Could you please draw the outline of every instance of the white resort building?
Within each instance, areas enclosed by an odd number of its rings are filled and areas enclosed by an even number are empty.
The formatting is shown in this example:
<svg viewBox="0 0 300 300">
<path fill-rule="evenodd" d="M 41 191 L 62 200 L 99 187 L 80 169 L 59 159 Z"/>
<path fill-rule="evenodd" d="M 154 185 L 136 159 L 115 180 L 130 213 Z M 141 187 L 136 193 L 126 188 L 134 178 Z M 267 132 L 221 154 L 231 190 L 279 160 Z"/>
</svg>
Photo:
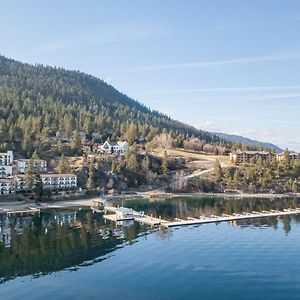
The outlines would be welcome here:
<svg viewBox="0 0 300 300">
<path fill-rule="evenodd" d="M 15 176 L 15 183 L 16 191 L 25 191 L 26 189 L 25 175 L 22 174 L 21 176 L 20 174 Z"/>
<path fill-rule="evenodd" d="M 11 194 L 15 192 L 15 182 L 13 177 L 9 177 L 11 178 L 1 178 L 0 181 L 0 195 L 7 195 Z"/>
<path fill-rule="evenodd" d="M 5 178 L 11 176 L 12 176 L 13 170 L 13 166 L 11 165 L 0 165 L 0 178 Z"/>
<path fill-rule="evenodd" d="M 300 157 L 298 153 L 294 152 L 289 152 L 289 157 L 291 161 L 298 159 Z M 276 154 L 276 159 L 277 161 L 281 161 L 284 160 L 285 156 L 285 153 L 284 152 Z"/>
<path fill-rule="evenodd" d="M 0 153 L 0 178 L 5 178 L 11 176 L 12 176 L 13 170 L 13 153 L 12 151 L 8 151 L 5 153 Z"/>
<path fill-rule="evenodd" d="M 0 153 L 0 165 L 2 165 L 9 166 L 13 164 L 13 159 L 14 159 L 13 155 L 13 151 L 8 151 L 5 153 Z"/>
<path fill-rule="evenodd" d="M 42 181 L 42 185 L 43 189 L 58 190 L 64 190 L 77 188 L 77 176 L 73 174 L 41 174 L 40 176 Z M 15 182 L 16 190 L 20 192 L 25 191 L 26 189 L 25 175 L 24 174 L 20 174 L 15 176 Z"/>
<path fill-rule="evenodd" d="M 30 159 L 19 159 L 15 161 L 13 159 L 13 151 L 7 151 L 7 153 L 0 153 L 0 195 L 6 195 L 11 194 L 17 192 L 22 192 L 26 191 L 26 183 L 24 174 L 30 162 Z M 33 166 L 36 172 L 39 173 L 42 181 L 42 185 L 44 189 L 58 190 L 62 190 L 71 189 L 77 188 L 77 176 L 73 174 L 46 174 L 47 170 L 47 163 L 45 160 L 37 159 L 33 161 Z"/>
<path fill-rule="evenodd" d="M 59 190 L 72 189 L 77 187 L 77 176 L 73 174 L 41 174 L 42 184 L 44 189 L 50 189 Z"/>
<path fill-rule="evenodd" d="M 33 167 L 37 172 L 42 173 L 47 171 L 47 162 L 44 160 L 40 159 L 36 159 L 34 160 L 33 161 Z M 26 171 L 30 162 L 30 159 L 20 159 L 16 161 L 16 163 L 17 169 L 20 174 L 24 174 Z"/>
</svg>

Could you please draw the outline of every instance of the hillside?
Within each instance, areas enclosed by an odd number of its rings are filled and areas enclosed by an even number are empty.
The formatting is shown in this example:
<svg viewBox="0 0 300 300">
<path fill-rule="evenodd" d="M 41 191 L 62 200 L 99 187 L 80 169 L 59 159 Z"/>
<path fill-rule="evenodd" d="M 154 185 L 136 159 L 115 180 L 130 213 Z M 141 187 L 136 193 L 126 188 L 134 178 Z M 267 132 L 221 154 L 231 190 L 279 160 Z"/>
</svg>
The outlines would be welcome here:
<svg viewBox="0 0 300 300">
<path fill-rule="evenodd" d="M 52 138 L 58 134 L 71 138 L 75 133 L 84 132 L 91 141 L 94 133 L 103 141 L 108 138 L 113 140 L 126 139 L 131 143 L 137 140 L 151 141 L 156 135 L 163 132 L 170 133 L 180 143 L 187 138 L 194 137 L 207 143 L 230 147 L 235 144 L 243 144 L 253 148 L 270 148 L 280 151 L 281 149 L 274 145 L 255 141 L 246 138 L 218 133 L 212 133 L 206 132 L 172 119 L 168 116 L 151 109 L 121 93 L 112 86 L 97 78 L 77 71 L 70 71 L 60 68 L 26 64 L 0 56 L 0 150 L 6 150 L 11 148 L 22 155 L 30 157 L 34 150 L 44 154 L 46 150 L 52 151 Z M 64 153 L 57 150 L 56 155 Z"/>
<path fill-rule="evenodd" d="M 254 147 L 271 149 L 276 151 L 277 152 L 283 152 L 283 149 L 271 143 L 266 142 L 262 142 L 244 137 L 243 136 L 233 135 L 221 133 L 214 132 L 215 135 L 226 141 L 234 143 L 239 143 L 247 146 Z"/>
<path fill-rule="evenodd" d="M 218 141 L 219 137 L 204 131 L 198 130 L 190 126 L 174 120 L 167 116 L 156 111 L 151 110 L 138 102 L 119 92 L 114 87 L 95 77 L 76 71 L 70 71 L 60 68 L 56 68 L 40 65 L 34 65 L 26 64 L 0 56 L 0 134 L 1 148 L 6 148 L 11 145 L 24 151 L 30 153 L 34 144 L 42 144 L 58 132 L 71 136 L 74 131 L 81 131 L 91 135 L 95 132 L 101 133 L 103 137 L 135 139 L 141 137 L 149 141 L 158 133 L 164 131 L 171 132 L 175 135 L 184 137 L 193 135 L 208 142 Z"/>
</svg>

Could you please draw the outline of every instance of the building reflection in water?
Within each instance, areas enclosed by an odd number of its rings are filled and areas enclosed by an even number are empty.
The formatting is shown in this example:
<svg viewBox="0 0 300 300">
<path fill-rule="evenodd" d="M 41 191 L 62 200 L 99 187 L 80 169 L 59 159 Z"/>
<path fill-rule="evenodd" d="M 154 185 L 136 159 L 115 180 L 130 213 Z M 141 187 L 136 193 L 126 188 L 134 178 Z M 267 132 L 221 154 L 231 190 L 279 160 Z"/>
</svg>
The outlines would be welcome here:
<svg viewBox="0 0 300 300">
<path fill-rule="evenodd" d="M 126 221 L 116 223 L 105 221 L 101 213 L 93 213 L 90 209 L 72 210 L 49 210 L 41 212 L 40 215 L 12 217 L 9 218 L 5 215 L 0 215 L 0 282 L 4 282 L 15 277 L 29 275 L 39 276 L 69 268 L 77 269 L 89 264 L 98 263 L 108 258 L 108 254 L 121 247 L 135 243 L 141 237 L 153 232 L 161 239 L 170 239 L 175 232 L 171 229 L 155 229 L 136 222 Z M 201 199 L 186 199 L 181 198 L 174 200 L 164 200 L 150 203 L 146 201 L 140 202 L 133 201 L 128 203 L 135 209 L 164 218 L 171 219 L 175 217 L 184 218 L 204 215 L 217 214 L 256 210 L 280 209 L 299 206 L 299 199 L 270 200 L 266 201 L 261 199 L 247 200 Z M 261 228 L 270 226 L 277 230 L 279 221 L 283 224 L 283 230 L 288 234 L 291 229 L 292 222 L 300 222 L 300 216 L 286 217 L 280 218 L 264 218 L 252 220 L 242 220 L 229 223 L 230 226 L 236 226 L 243 228 L 251 226 Z M 206 225 L 202 225 L 203 231 Z"/>
</svg>

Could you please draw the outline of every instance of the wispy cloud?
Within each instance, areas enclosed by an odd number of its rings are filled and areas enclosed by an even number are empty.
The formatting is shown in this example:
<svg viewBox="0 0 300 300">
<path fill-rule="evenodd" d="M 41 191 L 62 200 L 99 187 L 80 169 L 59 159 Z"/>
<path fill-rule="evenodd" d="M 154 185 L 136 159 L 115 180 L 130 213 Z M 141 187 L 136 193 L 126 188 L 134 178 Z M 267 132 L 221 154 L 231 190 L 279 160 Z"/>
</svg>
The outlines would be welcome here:
<svg viewBox="0 0 300 300">
<path fill-rule="evenodd" d="M 287 53 L 283 54 L 276 54 L 261 56 L 249 57 L 220 60 L 201 62 L 183 63 L 169 64 L 149 65 L 139 66 L 128 69 L 120 72 L 144 72 L 159 71 L 181 69 L 204 68 L 216 66 L 236 65 L 241 64 L 246 64 L 262 62 L 267 62 L 289 60 L 294 60 L 300 58 L 300 53 Z"/>
<path fill-rule="evenodd" d="M 213 132 L 217 132 L 221 130 L 221 128 L 217 126 L 217 123 L 216 125 L 215 121 L 207 120 L 203 122 L 198 122 L 192 125 L 195 127 L 199 129 L 200 129 Z"/>
<path fill-rule="evenodd" d="M 288 146 L 290 150 L 299 151 L 300 151 L 300 143 L 298 139 L 297 134 L 293 134 L 287 135 L 286 130 L 285 128 L 271 128 L 273 129 L 260 128 L 256 129 L 252 128 L 254 129 L 242 130 L 234 130 L 231 134 L 239 135 L 253 139 L 259 140 L 260 141 L 271 142 L 283 148 L 287 147 Z"/>
<path fill-rule="evenodd" d="M 207 93 L 214 92 L 212 93 L 219 92 L 230 92 L 228 93 L 235 92 L 243 92 L 264 91 L 268 91 L 275 90 L 273 91 L 288 90 L 292 89 L 290 90 L 300 89 L 300 85 L 289 85 L 285 86 L 255 86 L 233 87 L 225 87 L 205 88 L 201 88 L 183 89 L 161 90 L 143 91 L 133 93 L 136 95 L 142 95 L 163 94 L 177 94 L 198 93 Z"/>
<path fill-rule="evenodd" d="M 244 30 L 252 30 L 256 28 L 268 27 L 273 29 L 277 26 L 283 27 L 281 26 L 283 26 L 292 24 L 300 21 L 300 17 L 297 15 L 293 15 L 295 16 L 290 15 L 289 17 L 275 18 L 276 19 L 266 18 L 256 18 L 255 20 L 250 18 L 246 20 L 244 19 L 239 19 L 241 18 L 234 20 L 230 19 L 220 20 L 222 21 L 215 26 L 214 26 L 212 30 L 214 32 L 221 32 L 221 33 L 229 31 Z"/>
<path fill-rule="evenodd" d="M 100 44 L 118 43 L 150 39 L 166 38 L 171 36 L 171 32 L 169 29 L 162 26 L 146 25 L 127 25 L 124 24 L 120 25 L 104 25 L 99 28 L 84 28 L 79 31 L 70 33 L 68 36 L 48 42 L 48 41 L 37 46 L 29 52 L 32 54 L 40 54 L 66 50 L 74 48 L 92 46 Z"/>
</svg>

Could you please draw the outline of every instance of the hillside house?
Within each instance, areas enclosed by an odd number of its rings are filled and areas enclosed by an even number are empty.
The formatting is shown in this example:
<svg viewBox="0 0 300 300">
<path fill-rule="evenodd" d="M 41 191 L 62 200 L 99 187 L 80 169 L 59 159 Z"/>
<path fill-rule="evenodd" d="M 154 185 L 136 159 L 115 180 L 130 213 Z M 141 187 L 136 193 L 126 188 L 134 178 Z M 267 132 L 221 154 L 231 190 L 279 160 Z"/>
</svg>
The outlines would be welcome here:
<svg viewBox="0 0 300 300">
<path fill-rule="evenodd" d="M 121 141 L 116 142 L 112 142 L 106 141 L 101 147 L 101 151 L 103 154 L 107 154 L 124 155 L 128 149 L 129 147 L 128 143 L 125 141 L 121 142 Z"/>
</svg>

